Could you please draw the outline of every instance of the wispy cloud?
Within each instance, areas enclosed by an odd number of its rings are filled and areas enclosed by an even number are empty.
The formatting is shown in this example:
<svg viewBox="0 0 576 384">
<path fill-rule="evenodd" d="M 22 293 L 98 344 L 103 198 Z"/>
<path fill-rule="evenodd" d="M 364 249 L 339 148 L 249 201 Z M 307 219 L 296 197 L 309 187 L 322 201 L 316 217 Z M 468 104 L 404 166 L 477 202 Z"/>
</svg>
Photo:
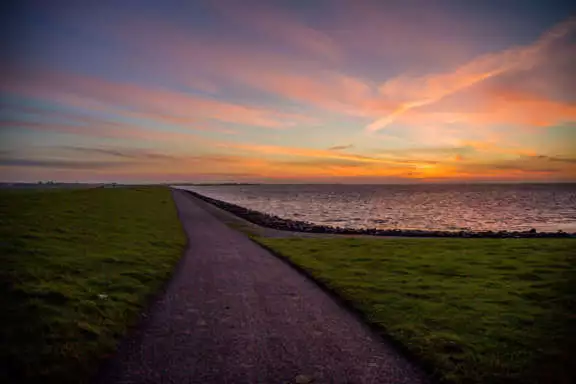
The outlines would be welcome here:
<svg viewBox="0 0 576 384">
<path fill-rule="evenodd" d="M 554 156 L 539 155 L 535 157 L 542 160 L 546 160 L 552 162 L 556 162 L 572 164 L 576 164 L 576 158 L 570 158 L 555 156 Z"/>
<path fill-rule="evenodd" d="M 79 124 L 69 124 L 12 120 L 4 120 L 0 122 L 0 130 L 12 129 L 23 130 L 29 130 L 47 133 L 59 133 L 98 138 L 131 139 L 147 141 L 176 142 L 198 142 L 204 140 L 196 135 L 188 133 L 161 131 L 134 126 L 127 124 L 114 123 L 110 124 L 106 123 L 93 124 L 89 125 Z"/>
<path fill-rule="evenodd" d="M 298 20 L 293 14 L 290 18 L 286 11 L 279 10 L 265 3 L 248 1 L 241 4 L 232 2 L 219 0 L 211 3 L 225 16 L 231 21 L 254 28 L 265 35 L 272 37 L 279 42 L 316 57 L 332 61 L 336 61 L 342 58 L 343 53 L 337 42 L 328 35 L 316 29 L 310 27 Z"/>
<path fill-rule="evenodd" d="M 359 164 L 364 168 L 360 173 L 371 172 L 375 172 L 387 174 L 393 170 L 402 169 L 403 172 L 429 166 L 437 162 L 433 160 L 401 158 L 397 157 L 368 156 L 364 155 L 340 152 L 336 150 L 329 150 L 292 147 L 230 143 L 221 143 L 219 146 L 241 150 L 253 153 L 255 152 L 275 157 L 285 155 L 298 158 L 299 157 L 317 160 L 295 161 L 289 163 L 293 165 L 313 164 L 331 164 L 335 166 L 347 166 L 355 169 L 348 169 L 349 171 L 360 172 L 356 169 Z"/>
<path fill-rule="evenodd" d="M 545 95 L 522 89 L 518 86 L 485 84 L 485 86 L 472 89 L 459 95 L 455 95 L 437 103 L 417 110 L 413 110 L 397 119 L 401 123 L 413 126 L 440 126 L 450 124 L 465 125 L 470 130 L 482 130 L 487 131 L 487 127 L 498 125 L 506 125 L 521 131 L 529 132 L 559 124 L 568 123 L 576 121 L 576 104 L 570 101 L 556 100 Z"/>
<path fill-rule="evenodd" d="M 327 149 L 333 151 L 338 151 L 353 148 L 353 145 L 351 144 L 347 144 L 349 145 L 341 145 L 333 146 Z"/>
<path fill-rule="evenodd" d="M 402 76 L 386 81 L 380 88 L 380 94 L 387 99 L 395 100 L 402 104 L 390 113 L 373 122 L 365 128 L 369 131 L 376 131 L 383 128 L 404 114 L 414 109 L 426 106 L 437 102 L 450 95 L 454 94 L 479 83 L 511 71 L 529 69 L 545 59 L 544 54 L 551 44 L 569 34 L 574 32 L 576 25 L 576 19 L 572 18 L 556 26 L 547 32 L 533 44 L 527 46 L 508 49 L 502 52 L 484 55 L 473 60 L 451 72 L 429 75 L 422 77 L 414 77 Z"/>
<path fill-rule="evenodd" d="M 73 146 L 63 146 L 62 149 L 87 154 L 93 154 L 110 156 L 131 159 L 148 160 L 174 160 L 179 159 L 175 156 L 166 154 L 128 148 L 121 149 L 105 148 L 97 148 Z"/>
<path fill-rule="evenodd" d="M 271 47 L 253 42 L 249 44 L 236 43 L 226 40 L 191 33 L 185 29 L 171 24 L 155 22 L 133 18 L 121 26 L 113 27 L 118 37 L 132 46 L 137 46 L 140 51 L 145 51 L 152 41 L 158 46 L 158 51 L 153 55 L 172 57 L 171 63 L 159 62 L 159 66 L 167 69 L 172 76 L 184 83 L 194 73 L 200 73 L 204 78 L 223 85 L 222 89 L 229 89 L 231 85 L 247 89 L 255 89 L 298 103 L 317 108 L 326 109 L 334 113 L 362 116 L 373 116 L 376 111 L 381 113 L 384 102 L 375 97 L 375 89 L 371 82 L 319 62 L 310 54 L 310 50 L 322 55 L 337 48 L 326 48 L 318 41 L 331 41 L 328 37 L 314 29 L 306 27 L 272 9 L 262 9 L 262 4 L 249 12 L 240 10 L 247 8 L 243 5 L 237 14 L 234 8 L 228 2 L 220 7 L 230 18 L 257 30 L 270 28 L 272 36 L 294 34 L 290 39 L 300 40 L 296 45 L 304 45 L 303 54 L 294 54 L 271 49 Z M 285 111 L 284 120 L 290 120 L 290 111 Z M 282 108 L 286 108 L 288 104 L 282 102 Z M 267 17 L 258 17 L 264 13 Z M 171 41 L 163 45 L 162 41 Z"/>
<path fill-rule="evenodd" d="M 379 106 L 379 102 L 372 97 L 372 90 L 363 80 L 335 72 L 327 71 L 313 71 L 307 74 L 303 74 L 269 68 L 248 67 L 226 68 L 227 73 L 233 81 L 300 103 L 328 110 L 342 114 L 348 114 L 360 116 L 369 115 Z"/>
<path fill-rule="evenodd" d="M 48 159 L 44 160 L 27 159 L 13 158 L 0 158 L 0 166 L 21 167 L 49 168 L 64 169 L 85 169 L 89 170 L 93 169 L 116 168 L 127 165 L 126 163 L 120 162 L 107 162 L 89 161 L 67 160 L 52 160 Z"/>
<path fill-rule="evenodd" d="M 191 94 L 164 89 L 145 87 L 133 84 L 109 81 L 104 79 L 67 73 L 51 72 L 36 70 L 29 73 L 13 69 L 10 73 L 4 75 L 0 86 L 2 91 L 33 97 L 59 100 L 65 104 L 97 108 L 106 106 L 120 113 L 124 110 L 133 111 L 145 115 L 152 114 L 162 123 L 187 123 L 195 124 L 200 120 L 214 120 L 229 123 L 244 124 L 272 128 L 280 128 L 292 125 L 295 116 L 261 107 L 255 107 L 195 96 Z"/>
<path fill-rule="evenodd" d="M 367 163 L 374 162 L 381 162 L 381 160 L 373 157 L 360 155 L 340 153 L 336 151 L 317 149 L 294 147 L 290 147 L 271 145 L 265 145 L 241 143 L 220 143 L 219 146 L 225 148 L 232 148 L 246 151 L 266 154 L 271 155 L 288 155 L 301 157 L 324 158 L 347 160 L 353 160 Z"/>
</svg>

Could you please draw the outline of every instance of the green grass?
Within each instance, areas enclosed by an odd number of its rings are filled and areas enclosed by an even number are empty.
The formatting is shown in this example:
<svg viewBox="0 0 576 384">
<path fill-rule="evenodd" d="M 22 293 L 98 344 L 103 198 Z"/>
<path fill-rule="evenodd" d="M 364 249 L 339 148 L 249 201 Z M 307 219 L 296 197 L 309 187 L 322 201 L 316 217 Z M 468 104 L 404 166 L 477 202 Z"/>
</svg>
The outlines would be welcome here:
<svg viewBox="0 0 576 384">
<path fill-rule="evenodd" d="M 568 239 L 294 239 L 255 238 L 261 243 L 285 256 L 302 267 L 362 312 L 367 320 L 401 343 L 442 381 L 464 383 L 576 383 L 574 351 L 576 347 L 576 241 Z"/>
<path fill-rule="evenodd" d="M 107 189 L 31 191 L 0 190 L 0 326 L 0 382 L 88 383 L 100 360 L 115 349 L 117 341 L 136 320 L 147 300 L 170 275 L 181 254 L 185 240 L 168 188 L 142 187 Z"/>
</svg>

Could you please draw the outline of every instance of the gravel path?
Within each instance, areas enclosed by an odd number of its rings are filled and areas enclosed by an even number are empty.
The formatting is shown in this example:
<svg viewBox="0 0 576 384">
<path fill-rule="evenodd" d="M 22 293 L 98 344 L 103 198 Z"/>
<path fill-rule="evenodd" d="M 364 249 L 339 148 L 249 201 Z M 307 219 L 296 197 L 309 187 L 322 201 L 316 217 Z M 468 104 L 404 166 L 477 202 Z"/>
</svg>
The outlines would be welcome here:
<svg viewBox="0 0 576 384">
<path fill-rule="evenodd" d="M 297 383 L 425 383 L 424 375 L 360 322 L 314 283 L 240 233 L 230 228 L 206 210 L 200 202 L 185 192 L 174 190 L 173 196 L 190 243 L 165 293 L 151 306 L 138 327 L 123 342 L 116 356 L 104 366 L 96 382 L 103 383 L 256 383 L 274 384 Z"/>
</svg>

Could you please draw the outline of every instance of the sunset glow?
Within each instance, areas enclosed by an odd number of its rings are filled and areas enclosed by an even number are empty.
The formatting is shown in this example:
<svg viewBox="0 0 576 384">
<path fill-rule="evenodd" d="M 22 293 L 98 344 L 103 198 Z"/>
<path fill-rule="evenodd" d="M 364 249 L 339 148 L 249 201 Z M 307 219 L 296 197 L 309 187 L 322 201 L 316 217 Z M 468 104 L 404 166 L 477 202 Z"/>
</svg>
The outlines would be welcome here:
<svg viewBox="0 0 576 384">
<path fill-rule="evenodd" d="M 562 2 L 501 2 L 419 1 L 204 1 L 21 1 L 4 15 L 2 34 L 5 56 L 0 63 L 0 181 L 161 182 L 263 182 L 286 183 L 314 182 L 373 183 L 485 181 L 576 181 L 576 19 Z"/>
</svg>

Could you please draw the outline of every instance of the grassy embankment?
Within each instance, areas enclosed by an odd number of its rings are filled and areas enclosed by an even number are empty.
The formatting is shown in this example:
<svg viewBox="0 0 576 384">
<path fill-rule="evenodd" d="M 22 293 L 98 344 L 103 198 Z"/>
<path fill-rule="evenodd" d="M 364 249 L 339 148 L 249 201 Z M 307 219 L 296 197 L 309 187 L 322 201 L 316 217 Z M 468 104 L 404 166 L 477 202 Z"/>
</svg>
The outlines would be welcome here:
<svg viewBox="0 0 576 384">
<path fill-rule="evenodd" d="M 576 348 L 576 241 L 568 239 L 510 239 L 506 240 L 474 239 L 280 239 L 256 237 L 257 241 L 276 251 L 304 269 L 363 313 L 367 320 L 404 345 L 442 380 L 450 382 L 475 383 L 563 383 L 576 382 L 574 352 Z"/>
<path fill-rule="evenodd" d="M 7 382 L 77 383 L 88 382 L 100 359 L 114 350 L 117 341 L 137 318 L 147 300 L 170 275 L 181 254 L 185 240 L 168 188 L 127 188 L 80 190 L 20 191 L 0 190 L 0 307 L 2 311 L 0 318 L 0 381 Z"/>
</svg>

